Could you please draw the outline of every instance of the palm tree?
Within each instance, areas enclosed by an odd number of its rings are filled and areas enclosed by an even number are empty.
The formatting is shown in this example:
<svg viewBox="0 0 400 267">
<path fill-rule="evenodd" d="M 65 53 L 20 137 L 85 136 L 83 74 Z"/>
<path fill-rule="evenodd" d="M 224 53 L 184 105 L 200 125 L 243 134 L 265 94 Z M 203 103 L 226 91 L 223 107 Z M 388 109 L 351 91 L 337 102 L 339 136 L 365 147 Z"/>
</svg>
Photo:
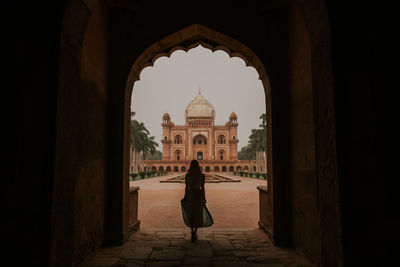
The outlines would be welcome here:
<svg viewBox="0 0 400 267">
<path fill-rule="evenodd" d="M 266 113 L 264 113 L 260 115 L 259 119 L 263 120 L 262 121 L 262 124 L 258 126 L 264 129 L 266 129 Z"/>
<path fill-rule="evenodd" d="M 250 164 L 252 160 L 254 160 L 256 155 L 254 150 L 250 143 L 243 147 L 242 147 L 238 155 L 239 159 L 244 160 L 248 160 Z"/>
<path fill-rule="evenodd" d="M 261 156 L 262 154 L 262 160 L 263 172 L 265 172 L 267 171 L 266 160 L 267 139 L 267 131 L 266 126 L 267 118 L 266 113 L 264 113 L 258 118 L 262 120 L 262 124 L 258 126 L 262 128 L 262 151 Z"/>
<path fill-rule="evenodd" d="M 142 144 L 148 136 L 149 132 L 141 121 L 141 123 L 133 119 L 135 112 L 131 112 L 130 134 L 131 151 L 131 155 L 133 164 L 133 172 L 137 172 L 137 165 L 138 158 L 140 161 L 140 152 L 143 151 L 143 146 Z"/>
<path fill-rule="evenodd" d="M 156 147 L 158 147 L 158 142 L 157 144 L 154 140 L 155 137 L 146 135 L 142 143 L 141 151 L 143 152 L 143 157 L 146 162 L 147 169 L 148 169 L 148 165 L 149 153 L 152 155 L 156 153 Z"/>
<path fill-rule="evenodd" d="M 262 124 L 260 125 L 261 129 L 251 129 L 252 133 L 249 137 L 249 144 L 255 152 L 256 154 L 256 161 L 257 169 L 259 170 L 261 164 L 263 167 L 264 172 L 266 169 L 265 162 L 266 140 L 266 114 L 264 113 L 259 117 L 262 121 Z"/>
<path fill-rule="evenodd" d="M 132 160 L 134 169 L 133 172 L 138 172 L 138 165 L 141 170 L 143 166 L 143 160 L 147 160 L 146 166 L 148 167 L 148 158 L 149 153 L 152 155 L 156 153 L 156 148 L 159 144 L 154 141 L 155 137 L 153 136 L 149 136 L 149 131 L 145 126 L 143 122 L 139 122 L 133 119 L 135 112 L 131 112 L 131 126 L 130 124 L 131 131 L 130 136 L 131 150 Z"/>
</svg>

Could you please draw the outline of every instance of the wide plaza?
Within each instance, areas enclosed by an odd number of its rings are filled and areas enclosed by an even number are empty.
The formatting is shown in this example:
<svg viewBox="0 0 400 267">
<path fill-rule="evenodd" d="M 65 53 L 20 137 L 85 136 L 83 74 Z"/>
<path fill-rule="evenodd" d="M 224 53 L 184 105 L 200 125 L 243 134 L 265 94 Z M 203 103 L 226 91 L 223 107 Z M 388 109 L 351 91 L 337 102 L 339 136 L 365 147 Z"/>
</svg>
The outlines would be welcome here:
<svg viewBox="0 0 400 267">
<path fill-rule="evenodd" d="M 214 220 L 214 224 L 211 228 L 257 228 L 259 216 L 259 199 L 257 186 L 268 184 L 265 180 L 235 176 L 227 173 L 223 175 L 241 180 L 241 182 L 206 183 L 205 187 L 207 203 L 207 206 L 211 213 Z M 161 183 L 160 180 L 167 180 L 168 176 L 159 177 L 134 181 L 130 181 L 130 186 L 139 186 L 138 220 L 140 220 L 140 228 L 166 227 L 170 228 L 179 227 L 177 228 L 185 227 L 182 217 L 180 202 L 184 195 L 185 183 Z"/>
</svg>

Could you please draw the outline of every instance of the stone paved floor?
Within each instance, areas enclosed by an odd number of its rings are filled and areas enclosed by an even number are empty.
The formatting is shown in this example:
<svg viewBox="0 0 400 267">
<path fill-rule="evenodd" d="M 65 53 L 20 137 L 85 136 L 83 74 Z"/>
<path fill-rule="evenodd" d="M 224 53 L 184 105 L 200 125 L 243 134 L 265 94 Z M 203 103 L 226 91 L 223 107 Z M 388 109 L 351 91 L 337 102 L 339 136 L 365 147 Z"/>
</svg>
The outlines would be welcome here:
<svg viewBox="0 0 400 267">
<path fill-rule="evenodd" d="M 273 247 L 265 233 L 260 230 L 244 228 L 238 229 L 230 228 L 222 229 L 212 228 L 199 229 L 198 234 L 198 239 L 194 244 L 190 240 L 190 232 L 188 228 L 149 228 L 143 229 L 131 235 L 128 242 L 122 246 L 116 247 L 105 247 L 100 249 L 93 255 L 89 257 L 79 266 L 83 267 L 106 266 L 152 266 L 227 266 L 231 267 L 238 266 L 314 266 L 305 259 L 292 250 Z"/>
</svg>

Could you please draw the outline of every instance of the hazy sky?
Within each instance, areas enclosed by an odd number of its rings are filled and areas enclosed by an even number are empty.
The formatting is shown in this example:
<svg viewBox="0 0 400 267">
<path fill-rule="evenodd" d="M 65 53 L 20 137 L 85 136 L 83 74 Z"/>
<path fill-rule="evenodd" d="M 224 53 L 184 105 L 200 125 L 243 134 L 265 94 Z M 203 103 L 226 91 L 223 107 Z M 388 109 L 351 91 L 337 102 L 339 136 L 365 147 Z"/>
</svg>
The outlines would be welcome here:
<svg viewBox="0 0 400 267">
<path fill-rule="evenodd" d="M 199 46 L 186 52 L 181 50 L 175 51 L 170 58 L 162 57 L 156 60 L 153 67 L 147 67 L 140 73 L 140 80 L 135 82 L 132 95 L 132 110 L 136 112 L 135 119 L 144 123 L 147 128 L 159 144 L 158 150 L 161 150 L 162 129 L 161 125 L 163 113 L 168 112 L 175 125 L 185 125 L 184 114 L 185 108 L 198 93 L 199 87 L 202 94 L 213 106 L 216 111 L 215 124 L 222 125 L 227 122 L 232 111 L 238 115 L 238 127 L 239 149 L 247 144 L 251 129 L 258 128 L 261 122 L 259 116 L 265 112 L 265 96 L 262 83 L 256 70 L 252 67 L 247 67 L 242 59 L 236 57 L 230 58 L 226 52 L 220 51 L 213 52 L 201 46 Z"/>
</svg>

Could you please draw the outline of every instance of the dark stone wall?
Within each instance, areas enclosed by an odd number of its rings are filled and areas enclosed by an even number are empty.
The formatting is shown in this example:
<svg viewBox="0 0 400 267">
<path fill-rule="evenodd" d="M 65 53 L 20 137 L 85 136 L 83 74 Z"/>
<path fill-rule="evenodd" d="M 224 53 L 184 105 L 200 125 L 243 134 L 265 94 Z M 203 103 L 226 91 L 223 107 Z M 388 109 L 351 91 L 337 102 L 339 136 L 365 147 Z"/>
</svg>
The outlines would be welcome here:
<svg viewBox="0 0 400 267">
<path fill-rule="evenodd" d="M 3 123 L 2 127 L 5 161 L 2 165 L 2 185 L 1 202 L 2 206 L 1 235 L 4 248 L 2 260 L 4 265 L 46 266 L 49 260 L 50 216 L 54 171 L 54 159 L 57 92 L 59 75 L 60 29 L 66 1 L 45 1 L 41 2 L 21 1 L 4 3 L 2 10 L 2 63 L 3 67 L 2 84 L 2 91 L 7 96 L 3 98 Z"/>
<path fill-rule="evenodd" d="M 105 7 L 100 4 L 92 13 L 91 17 L 87 24 L 85 34 L 80 42 L 71 38 L 71 32 L 63 32 L 61 43 L 62 50 L 59 89 L 59 96 L 57 118 L 57 127 L 55 165 L 55 181 L 52 214 L 53 234 L 51 252 L 53 256 L 51 260 L 53 265 L 67 264 L 71 258 L 80 259 L 87 255 L 103 243 L 104 230 L 106 187 L 106 137 L 107 72 L 107 17 Z"/>
<path fill-rule="evenodd" d="M 311 51 L 310 42 L 305 23 L 297 5 L 291 5 L 289 11 L 289 38 L 288 57 L 289 61 L 288 66 L 288 86 L 290 94 L 290 114 L 291 118 L 290 123 L 291 141 L 290 156 L 291 182 L 290 190 L 291 198 L 291 218 L 292 242 L 294 246 L 301 249 L 304 254 L 314 262 L 320 262 L 320 239 L 316 237 L 321 235 L 319 215 L 317 165 L 315 141 L 316 140 L 314 94 L 312 80 Z"/>
<path fill-rule="evenodd" d="M 398 67 L 392 64 L 398 55 L 398 46 L 394 41 L 395 32 L 391 7 L 377 1 L 372 5 L 359 1 L 327 1 L 332 40 L 333 66 L 339 179 L 340 183 L 343 235 L 336 238 L 343 240 L 345 264 L 376 263 L 383 266 L 390 261 L 399 239 L 399 220 L 396 202 L 396 157 L 390 157 L 388 152 L 397 151 L 397 133 L 393 126 L 397 123 L 395 106 L 390 97 L 397 85 L 396 79 Z M 5 211 L 1 229 L 7 248 L 3 262 L 10 261 L 15 264 L 45 266 L 49 263 L 51 215 L 52 199 L 63 197 L 57 194 L 53 196 L 53 188 L 55 167 L 54 154 L 56 147 L 63 144 L 55 143 L 60 56 L 61 22 L 66 9 L 65 1 L 41 2 L 22 1 L 5 7 L 10 16 L 6 18 L 5 43 L 6 76 L 7 106 L 5 131 L 7 135 L 7 169 L 11 175 L 4 178 L 6 184 L 2 198 Z M 122 62 L 123 72 L 110 74 L 106 81 L 99 81 L 96 73 L 88 71 L 85 88 L 92 86 L 92 96 L 101 97 L 102 87 L 98 85 L 107 82 L 108 90 L 120 90 L 122 76 L 128 75 L 126 68 L 144 49 L 165 36 L 194 23 L 200 23 L 241 41 L 259 55 L 271 77 L 279 77 L 278 69 L 284 70 L 288 61 L 280 62 L 281 66 L 273 68 L 269 65 L 285 58 L 285 53 L 265 54 L 265 50 L 279 48 L 261 44 L 284 37 L 276 22 L 283 18 L 268 10 L 276 1 L 260 4 L 235 5 L 230 2 L 222 3 L 187 3 L 183 6 L 144 6 L 134 2 L 130 8 L 137 23 L 124 22 L 131 34 L 142 44 L 125 50 L 128 54 L 125 59 L 113 54 L 114 62 L 108 62 L 110 67 Z M 78 225 L 74 226 L 67 213 L 62 215 L 67 218 L 64 234 L 70 233 L 73 238 L 66 242 L 66 247 L 76 247 L 65 257 L 72 259 L 82 257 L 79 253 L 85 251 L 84 239 L 75 227 L 87 224 L 79 219 L 83 214 L 97 212 L 96 218 L 102 217 L 104 210 L 84 209 L 71 209 Z M 87 208 L 90 199 L 95 193 L 83 197 L 80 192 L 85 188 L 100 180 L 96 178 L 73 186 L 64 192 L 77 192 L 65 197 Z M 104 160 L 103 149 L 96 162 L 93 157 L 88 166 L 100 167 L 99 174 L 81 172 L 82 176 L 103 177 L 104 170 L 109 178 L 118 167 L 103 170 L 101 165 Z M 106 128 L 106 135 L 118 136 L 110 126 L 123 124 L 120 117 L 115 123 L 113 115 L 109 115 L 106 127 L 101 119 L 96 120 L 96 130 Z M 119 92 L 106 110 L 116 115 L 121 101 Z M 105 149 L 111 158 L 122 150 L 117 140 Z M 96 220 L 88 223 L 89 231 L 108 227 Z M 128 11 L 118 10 L 118 1 L 109 1 L 117 15 Z M 289 140 L 284 131 L 290 126 L 279 126 L 282 141 Z M 126 36 L 115 31 L 112 40 L 124 41 Z M 283 107 L 273 107 L 273 111 L 282 111 L 281 116 L 289 116 Z M 102 238 L 100 232 L 90 243 L 98 245 Z M 286 86 L 271 78 L 271 86 L 282 87 Z M 92 143 L 101 142 L 104 131 Z M 87 112 L 97 110 L 98 106 L 88 107 Z M 74 29 L 82 31 L 77 19 Z M 115 43 L 109 43 L 107 49 L 117 47 Z M 82 117 L 82 122 L 88 122 L 92 117 Z M 100 34 L 92 40 L 107 38 Z M 100 117 L 105 115 L 100 103 Z M 290 149 L 281 143 L 282 151 Z M 294 244 L 302 244 L 300 240 L 294 239 Z M 101 183 L 96 191 L 102 193 Z M 129 20 L 125 15 L 119 20 Z M 284 153 L 278 165 L 285 159 Z M 286 201 L 291 201 L 290 196 L 286 196 Z M 82 133 L 87 136 L 94 132 Z M 290 211 L 285 218 L 292 216 Z M 99 203 L 105 200 L 95 199 Z M 66 179 L 65 184 L 71 186 Z"/>
<path fill-rule="evenodd" d="M 395 261 L 395 256 L 398 249 L 400 219 L 398 209 L 397 164 L 399 147 L 398 137 L 399 131 L 394 128 L 397 123 L 397 94 L 398 80 L 399 42 L 395 40 L 396 33 L 394 7 L 387 2 L 333 1 L 328 0 L 327 4 L 332 33 L 333 73 L 334 78 L 338 161 L 341 195 L 344 257 L 348 265 L 361 266 L 365 265 L 388 266 Z"/>
</svg>

